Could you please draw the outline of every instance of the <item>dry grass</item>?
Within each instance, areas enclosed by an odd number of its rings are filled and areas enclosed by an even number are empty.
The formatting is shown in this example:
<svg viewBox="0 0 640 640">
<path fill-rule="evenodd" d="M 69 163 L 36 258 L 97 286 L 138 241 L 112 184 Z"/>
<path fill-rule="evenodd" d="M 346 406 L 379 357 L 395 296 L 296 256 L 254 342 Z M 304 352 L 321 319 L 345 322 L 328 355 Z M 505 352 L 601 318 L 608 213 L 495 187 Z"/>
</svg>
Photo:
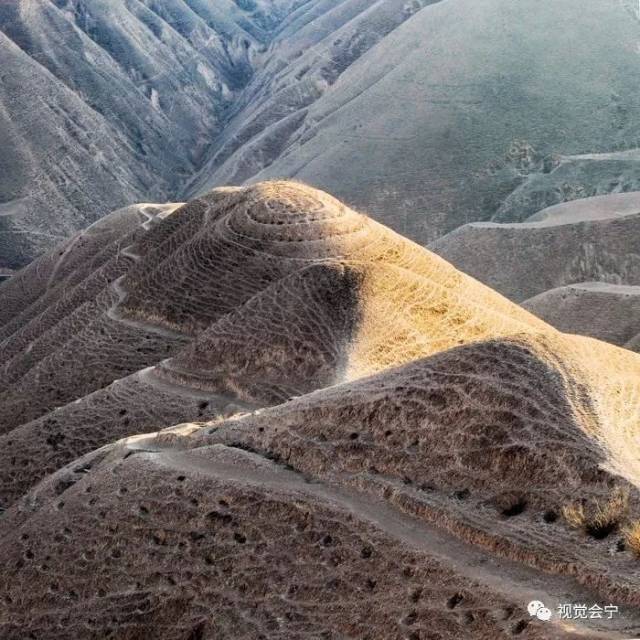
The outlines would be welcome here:
<svg viewBox="0 0 640 640">
<path fill-rule="evenodd" d="M 564 507 L 562 513 L 567 523 L 574 528 L 582 528 L 585 524 L 587 519 L 583 505 L 579 504 L 573 504 Z"/>
<path fill-rule="evenodd" d="M 623 530 L 625 542 L 628 549 L 638 557 L 640 558 L 640 521 L 635 521 Z"/>
<path fill-rule="evenodd" d="M 606 501 L 595 500 L 593 504 L 589 506 L 582 504 L 571 504 L 563 508 L 563 515 L 567 523 L 572 527 L 583 530 L 589 535 L 597 539 L 602 539 L 618 528 L 628 510 L 629 495 L 628 490 L 617 487 Z M 638 528 L 638 543 L 640 549 L 640 522 Z"/>
</svg>

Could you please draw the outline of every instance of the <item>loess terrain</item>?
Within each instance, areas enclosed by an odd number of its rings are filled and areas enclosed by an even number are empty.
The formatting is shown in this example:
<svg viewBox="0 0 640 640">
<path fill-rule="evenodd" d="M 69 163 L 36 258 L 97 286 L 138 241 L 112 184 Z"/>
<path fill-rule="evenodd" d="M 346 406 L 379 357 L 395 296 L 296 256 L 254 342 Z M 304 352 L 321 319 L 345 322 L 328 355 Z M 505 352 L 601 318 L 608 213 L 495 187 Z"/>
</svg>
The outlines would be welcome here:
<svg viewBox="0 0 640 640">
<path fill-rule="evenodd" d="M 70 0 L 0 0 L 0 640 L 426 640 L 624 640 L 640 636 L 640 102 L 640 13 L 630 0 Z M 569 603 L 620 607 L 615 618 L 559 619 L 558 606 Z M 547 623 L 528 614 L 529 601 L 541 600 L 554 614 Z"/>
<path fill-rule="evenodd" d="M 639 548 L 632 533 L 640 527 L 638 420 L 640 413 L 640 355 L 594 339 L 564 334 L 434 254 L 325 193 L 299 183 L 275 181 L 239 188 L 218 188 L 183 205 L 138 205 L 114 212 L 32 263 L 0 286 L 0 380 L 0 553 L 5 565 L 0 580 L 0 638 L 314 639 L 627 638 L 640 632 Z M 537 598 L 555 611 L 560 602 L 616 603 L 621 611 L 615 619 L 540 622 L 528 614 L 525 605 Z"/>
<path fill-rule="evenodd" d="M 522 306 L 564 332 L 591 336 L 636 351 L 640 348 L 639 299 L 640 287 L 628 285 L 619 285 L 596 281 L 572 284 L 547 291 L 524 302 Z"/>
<path fill-rule="evenodd" d="M 521 223 L 472 223 L 463 226 L 433 242 L 429 248 L 462 270 L 522 305 L 560 330 L 594 337 L 636 350 L 640 325 L 636 312 L 637 288 L 640 283 L 640 247 L 637 230 L 640 223 L 640 193 L 632 192 L 581 199 L 543 209 Z"/>
<path fill-rule="evenodd" d="M 324 2 L 330 11 L 310 22 L 311 3 L 300 9 L 301 18 L 286 20 L 271 47 L 274 55 L 242 94 L 247 104 L 231 118 L 192 186 L 191 194 L 214 186 L 286 176 L 303 180 L 328 191 L 417 242 L 425 244 L 469 221 L 517 222 L 550 205 L 595 195 L 638 190 L 638 83 L 637 46 L 640 34 L 636 3 L 629 0 L 590 0 L 587 9 L 583 0 L 444 0 L 389 0 Z"/>
<path fill-rule="evenodd" d="M 460 273 L 439 258 L 321 192 L 292 183 L 267 183 L 248 188 L 217 190 L 168 214 L 174 207 L 141 206 L 115 212 L 14 276 L 2 288 L 6 319 L 2 330 L 4 362 L 0 375 L 4 384 L 0 397 L 4 490 L 15 492 L 81 454 L 117 438 L 151 428 L 173 404 L 172 421 L 210 417 L 235 400 L 259 406 L 279 403 L 290 397 L 363 376 L 470 341 L 528 331 L 544 326 L 542 322 Z M 93 416 L 94 429 L 86 431 L 86 412 Z M 190 389 L 188 402 L 182 402 L 182 382 Z M 210 405 L 201 392 L 215 393 Z M 33 453 L 34 447 L 47 455 L 43 459 Z M 52 460 L 45 469 L 36 460 Z"/>
<path fill-rule="evenodd" d="M 638 190 L 639 132 L 637 47 L 640 25 L 633 0 L 590 0 L 588 11 L 581 0 L 272 0 L 6 0 L 0 4 L 0 220 L 0 271 L 18 268 L 113 209 L 140 201 L 187 200 L 226 184 L 244 184 L 272 178 L 297 178 L 326 190 L 416 242 L 427 243 L 465 223 L 475 221 L 518 222 L 548 206 L 585 197 Z"/>
<path fill-rule="evenodd" d="M 163 201 L 175 197 L 206 156 L 209 143 L 220 133 L 230 108 L 256 70 L 278 24 L 301 3 L 290 0 L 259 0 L 250 2 L 183 0 L 5 0 L 0 5 L 0 146 L 0 268 L 17 268 L 115 208 L 148 199 Z"/>
</svg>

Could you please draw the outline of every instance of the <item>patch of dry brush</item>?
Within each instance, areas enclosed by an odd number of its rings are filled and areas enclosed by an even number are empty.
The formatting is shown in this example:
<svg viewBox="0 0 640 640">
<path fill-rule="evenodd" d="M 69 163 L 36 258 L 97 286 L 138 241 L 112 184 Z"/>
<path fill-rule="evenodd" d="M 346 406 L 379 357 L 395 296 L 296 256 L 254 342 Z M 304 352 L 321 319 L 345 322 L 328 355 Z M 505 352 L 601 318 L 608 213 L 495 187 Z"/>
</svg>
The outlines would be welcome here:
<svg viewBox="0 0 640 640">
<path fill-rule="evenodd" d="M 624 537 L 627 548 L 636 556 L 640 559 L 640 521 L 634 521 L 623 530 Z"/>
<path fill-rule="evenodd" d="M 604 539 L 611 533 L 618 529 L 628 512 L 629 494 L 628 490 L 617 487 L 606 500 L 595 499 L 590 504 L 574 503 L 563 507 L 563 516 L 571 527 L 582 530 L 587 534 L 596 539 Z M 638 532 L 640 543 L 640 526 Z"/>
</svg>

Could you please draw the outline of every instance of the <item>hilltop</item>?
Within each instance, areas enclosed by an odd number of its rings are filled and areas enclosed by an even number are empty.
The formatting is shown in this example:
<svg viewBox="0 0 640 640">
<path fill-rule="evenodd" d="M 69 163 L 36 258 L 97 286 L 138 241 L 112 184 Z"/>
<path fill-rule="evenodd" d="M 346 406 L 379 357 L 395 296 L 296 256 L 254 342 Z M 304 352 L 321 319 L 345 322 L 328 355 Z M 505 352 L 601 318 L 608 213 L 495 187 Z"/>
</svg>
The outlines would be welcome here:
<svg viewBox="0 0 640 640">
<path fill-rule="evenodd" d="M 143 205 L 115 212 L 28 267 L 0 287 L 4 306 L 0 333 L 5 362 L 1 370 L 0 423 L 2 429 L 3 491 L 14 496 L 40 477 L 93 448 L 160 423 L 215 416 L 226 405 L 264 406 L 338 382 L 352 380 L 431 353 L 487 337 L 535 330 L 544 324 L 425 250 L 321 192 L 299 184 L 273 182 L 240 189 L 220 189 L 180 207 Z M 92 415 L 93 431 L 86 432 L 86 415 Z"/>
<path fill-rule="evenodd" d="M 112 213 L 0 285 L 4 389 L 0 398 L 0 552 L 6 561 L 0 587 L 6 605 L 0 628 L 3 638 L 59 637 L 61 627 L 76 637 L 134 637 L 151 633 L 157 638 L 370 637 L 425 639 L 436 633 L 445 638 L 619 638 L 638 632 L 640 505 L 637 441 L 640 356 L 597 340 L 562 333 L 433 254 L 323 192 L 292 182 L 268 182 L 242 188 L 221 188 L 185 204 L 139 205 Z M 526 603 L 539 598 L 554 610 L 569 595 L 577 601 L 618 603 L 617 619 L 543 623 L 528 617 Z"/>
</svg>

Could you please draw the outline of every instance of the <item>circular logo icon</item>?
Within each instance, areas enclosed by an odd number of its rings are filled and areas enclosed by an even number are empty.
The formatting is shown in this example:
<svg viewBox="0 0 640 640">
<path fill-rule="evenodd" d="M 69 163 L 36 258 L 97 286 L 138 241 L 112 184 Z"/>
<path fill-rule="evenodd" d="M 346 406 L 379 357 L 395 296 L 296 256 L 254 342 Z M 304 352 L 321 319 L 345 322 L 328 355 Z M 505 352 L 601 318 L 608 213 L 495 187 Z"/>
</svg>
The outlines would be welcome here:
<svg viewBox="0 0 640 640">
<path fill-rule="evenodd" d="M 552 614 L 551 610 L 543 606 L 537 611 L 536 615 L 538 619 L 544 621 L 548 621 L 552 618 Z"/>
<path fill-rule="evenodd" d="M 530 616 L 535 617 L 542 621 L 548 621 L 552 618 L 552 613 L 550 609 L 545 606 L 544 603 L 538 600 L 532 600 L 527 607 Z"/>
<path fill-rule="evenodd" d="M 544 603 L 540 601 L 536 600 L 532 600 L 528 605 L 527 609 L 531 617 L 536 616 L 537 616 L 539 610 L 544 608 Z"/>
</svg>

